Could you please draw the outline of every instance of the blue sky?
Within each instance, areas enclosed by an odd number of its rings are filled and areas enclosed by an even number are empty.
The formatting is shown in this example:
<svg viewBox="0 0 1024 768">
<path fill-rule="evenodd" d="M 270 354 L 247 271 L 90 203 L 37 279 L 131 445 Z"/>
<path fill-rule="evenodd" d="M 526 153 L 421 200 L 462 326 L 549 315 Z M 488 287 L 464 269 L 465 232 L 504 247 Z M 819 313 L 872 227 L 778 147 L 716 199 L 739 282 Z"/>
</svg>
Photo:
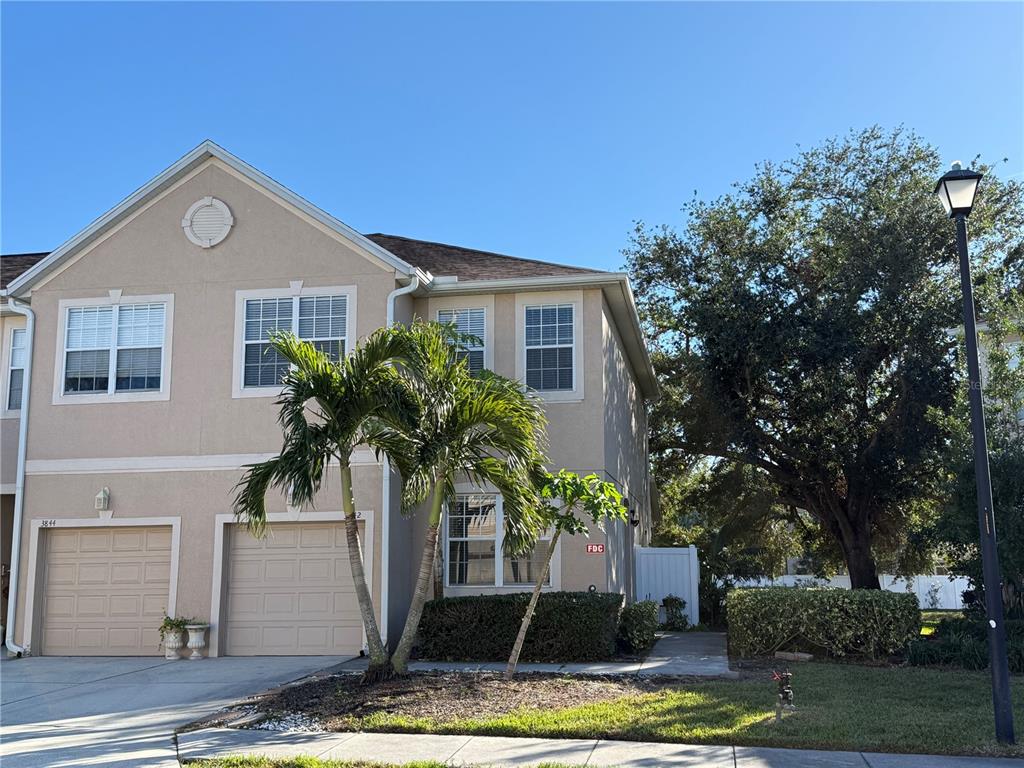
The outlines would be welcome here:
<svg viewBox="0 0 1024 768">
<path fill-rule="evenodd" d="M 306 198 L 364 232 L 380 231 L 607 269 L 619 268 L 633 220 L 678 224 L 680 203 L 692 196 L 717 197 L 764 159 L 783 159 L 823 138 L 873 124 L 908 126 L 938 146 L 946 160 L 1009 157 L 1000 175 L 1024 174 L 1024 3 L 497 4 L 39 3 L 2 3 L 2 65 L 0 107 L 0 245 L 5 253 L 52 249 L 205 138 L 213 139 Z"/>
</svg>

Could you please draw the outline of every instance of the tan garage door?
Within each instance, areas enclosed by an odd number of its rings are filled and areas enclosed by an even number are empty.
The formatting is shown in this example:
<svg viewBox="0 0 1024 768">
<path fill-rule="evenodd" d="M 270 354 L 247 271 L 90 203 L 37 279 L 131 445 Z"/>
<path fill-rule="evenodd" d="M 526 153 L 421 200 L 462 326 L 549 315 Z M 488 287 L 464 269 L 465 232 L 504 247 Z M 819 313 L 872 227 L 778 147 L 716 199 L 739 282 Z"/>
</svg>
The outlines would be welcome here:
<svg viewBox="0 0 1024 768">
<path fill-rule="evenodd" d="M 43 655 L 156 655 L 160 653 L 158 628 L 168 604 L 171 555 L 171 527 L 56 528 L 45 531 L 41 634 Z"/>
<path fill-rule="evenodd" d="M 344 530 L 342 523 L 290 523 L 272 524 L 267 538 L 255 539 L 239 526 L 231 526 L 227 564 L 226 654 L 233 655 L 308 655 L 357 653 L 362 644 L 362 625 L 352 582 Z"/>
</svg>

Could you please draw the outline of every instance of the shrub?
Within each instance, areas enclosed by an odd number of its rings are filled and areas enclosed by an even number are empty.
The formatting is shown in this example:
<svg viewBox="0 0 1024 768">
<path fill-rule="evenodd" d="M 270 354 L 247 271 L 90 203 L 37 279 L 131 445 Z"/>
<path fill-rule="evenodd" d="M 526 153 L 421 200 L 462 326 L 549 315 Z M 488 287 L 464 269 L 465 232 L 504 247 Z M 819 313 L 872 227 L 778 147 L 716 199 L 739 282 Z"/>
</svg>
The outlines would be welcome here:
<svg viewBox="0 0 1024 768">
<path fill-rule="evenodd" d="M 688 617 L 683 612 L 686 606 L 686 601 L 674 595 L 671 594 L 664 597 L 662 603 L 665 609 L 666 615 L 666 620 L 663 626 L 664 629 L 672 631 L 685 631 L 689 625 Z"/>
<path fill-rule="evenodd" d="M 528 593 L 443 598 L 432 600 L 425 605 L 419 628 L 419 656 L 424 658 L 459 661 L 504 661 L 508 659 L 530 597 Z M 619 594 L 580 592 L 547 592 L 540 595 L 520 658 L 525 661 L 558 662 L 603 660 L 614 657 L 620 611 L 624 597 Z"/>
<path fill-rule="evenodd" d="M 907 648 L 907 662 L 915 666 L 942 665 L 971 670 L 986 669 L 989 664 L 987 622 L 966 618 L 943 619 L 930 637 L 913 641 Z M 1012 620 L 1005 622 L 1009 668 L 1012 673 L 1024 674 L 1024 620 Z"/>
<path fill-rule="evenodd" d="M 967 635 L 987 643 L 988 632 L 987 620 L 955 617 L 943 619 L 938 623 L 932 637 L 937 639 L 961 636 Z M 1015 619 L 1003 621 L 1008 642 L 1024 642 L 1024 620 Z"/>
<path fill-rule="evenodd" d="M 876 658 L 903 650 L 908 642 L 920 634 L 919 604 L 915 595 L 877 590 L 813 589 L 784 587 L 734 589 L 726 599 L 729 644 L 732 651 L 741 656 L 770 654 L 780 649 L 822 652 L 836 656 L 861 656 Z"/>
<path fill-rule="evenodd" d="M 658 627 L 658 605 L 653 601 L 647 600 L 634 603 L 624 608 L 621 614 L 619 628 L 619 645 L 625 652 L 633 654 L 642 654 L 652 647 L 655 641 Z"/>
</svg>

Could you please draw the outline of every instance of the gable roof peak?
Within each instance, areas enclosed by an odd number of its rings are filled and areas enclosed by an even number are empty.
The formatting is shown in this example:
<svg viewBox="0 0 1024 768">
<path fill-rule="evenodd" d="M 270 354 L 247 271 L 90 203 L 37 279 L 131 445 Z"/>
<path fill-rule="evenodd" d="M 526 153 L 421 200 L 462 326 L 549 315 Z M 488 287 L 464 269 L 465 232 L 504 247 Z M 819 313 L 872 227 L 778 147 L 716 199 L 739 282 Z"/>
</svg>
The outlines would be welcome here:
<svg viewBox="0 0 1024 768">
<path fill-rule="evenodd" d="M 216 158 L 253 183 L 295 207 L 348 241 L 406 276 L 424 275 L 413 266 L 242 160 L 210 139 L 206 139 L 182 157 L 64 243 L 43 259 L 12 280 L 8 288 L 10 294 L 19 295 L 57 267 L 65 260 L 135 212 L 153 197 L 177 182 L 209 158 Z"/>
</svg>

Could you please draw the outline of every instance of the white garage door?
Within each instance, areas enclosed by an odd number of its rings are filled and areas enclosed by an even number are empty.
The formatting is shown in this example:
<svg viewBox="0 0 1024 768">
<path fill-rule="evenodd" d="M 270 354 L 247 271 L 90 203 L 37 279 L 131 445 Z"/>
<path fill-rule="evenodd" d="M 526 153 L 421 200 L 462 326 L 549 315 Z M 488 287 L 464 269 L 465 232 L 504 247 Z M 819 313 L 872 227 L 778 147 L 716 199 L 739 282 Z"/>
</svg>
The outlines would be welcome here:
<svg viewBox="0 0 1024 768">
<path fill-rule="evenodd" d="M 42 598 L 41 651 L 44 655 L 156 655 L 160 653 L 158 628 L 168 606 L 171 553 L 171 528 L 167 526 L 152 527 L 56 528 L 46 531 Z"/>
<path fill-rule="evenodd" d="M 308 655 L 357 653 L 362 645 L 362 625 L 352 580 L 343 525 L 339 523 L 272 524 L 266 539 L 255 539 L 241 526 L 231 526 L 227 567 L 226 653 L 230 655 Z"/>
</svg>

